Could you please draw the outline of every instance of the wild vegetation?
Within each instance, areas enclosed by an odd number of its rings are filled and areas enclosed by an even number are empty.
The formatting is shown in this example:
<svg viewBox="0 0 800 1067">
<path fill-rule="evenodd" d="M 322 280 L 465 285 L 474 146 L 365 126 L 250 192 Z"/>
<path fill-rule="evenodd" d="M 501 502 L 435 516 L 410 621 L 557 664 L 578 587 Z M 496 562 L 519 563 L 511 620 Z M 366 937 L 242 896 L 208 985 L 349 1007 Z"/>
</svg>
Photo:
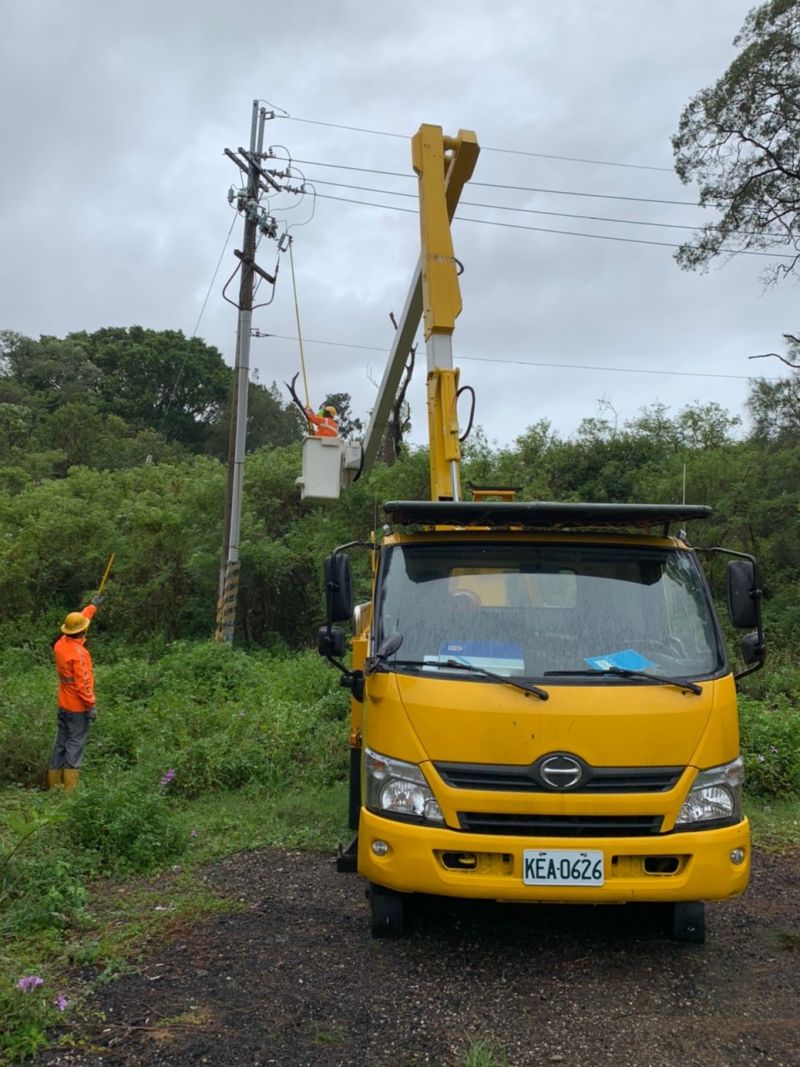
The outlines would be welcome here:
<svg viewBox="0 0 800 1067">
<path fill-rule="evenodd" d="M 213 907 L 189 878 L 192 865 L 226 851 L 265 843 L 331 847 L 345 837 L 347 701 L 336 674 L 309 648 L 322 617 L 321 560 L 333 545 L 368 535 L 381 520 L 380 501 L 428 494 L 426 451 L 404 449 L 392 467 L 381 464 L 333 506 L 301 505 L 295 483 L 300 467 L 301 422 L 276 388 L 252 387 L 242 546 L 242 589 L 235 650 L 211 642 L 217 583 L 227 435 L 222 358 L 199 340 L 134 328 L 35 340 L 3 333 L 0 378 L 0 663 L 5 703 L 0 722 L 0 925 L 3 935 L 0 1011 L 7 1020 L 5 1056 L 17 1058 L 42 1044 L 46 1026 L 71 1009 L 67 975 L 84 963 L 105 981 L 166 915 L 139 906 L 145 887 L 130 882 L 122 904 L 107 887 L 145 872 L 171 872 L 169 917 Z M 795 636 L 800 619 L 800 415 L 795 375 L 780 383 L 758 382 L 751 395 L 751 428 L 715 404 L 688 405 L 676 414 L 656 404 L 621 426 L 604 417 L 587 418 L 573 437 L 563 438 L 544 420 L 526 428 L 510 447 L 497 447 L 477 429 L 465 445 L 464 482 L 518 486 L 523 499 L 710 503 L 714 518 L 688 532 L 697 545 L 723 544 L 756 554 L 761 563 L 770 656 L 768 669 L 747 680 L 742 701 L 742 734 L 752 811 L 761 843 L 796 841 L 800 782 L 800 677 Z M 112 550 L 117 556 L 108 596 L 91 630 L 100 708 L 78 792 L 71 796 L 41 792 L 53 730 L 54 688 L 50 644 L 65 613 L 86 603 Z M 368 597 L 366 560 L 355 557 L 358 596 Z M 349 419 L 349 397 L 335 398 Z M 710 573 L 720 595 L 722 569 Z"/>
<path fill-rule="evenodd" d="M 800 8 L 795 0 L 771 0 L 750 11 L 733 44 L 740 52 L 715 84 L 697 93 L 683 111 L 673 142 L 676 172 L 683 182 L 697 181 L 701 205 L 718 209 L 719 217 L 703 226 L 675 255 L 683 269 L 706 269 L 719 255 L 728 256 L 737 250 L 772 250 L 783 257 L 772 261 L 765 274 L 772 282 L 797 270 L 800 233 L 798 207 L 797 129 L 800 122 L 800 99 L 797 88 L 800 71 Z"/>
</svg>

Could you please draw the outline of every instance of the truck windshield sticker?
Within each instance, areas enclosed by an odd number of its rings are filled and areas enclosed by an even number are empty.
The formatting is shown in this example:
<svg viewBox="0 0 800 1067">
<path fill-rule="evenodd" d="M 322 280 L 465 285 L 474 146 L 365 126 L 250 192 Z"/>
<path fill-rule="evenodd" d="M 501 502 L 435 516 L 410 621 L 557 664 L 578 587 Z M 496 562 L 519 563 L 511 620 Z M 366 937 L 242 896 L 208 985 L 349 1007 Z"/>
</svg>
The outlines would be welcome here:
<svg viewBox="0 0 800 1067">
<path fill-rule="evenodd" d="M 524 671 L 524 655 L 522 646 L 516 642 L 493 641 L 447 641 L 440 644 L 438 657 L 439 661 L 451 659 L 503 675 L 521 675 Z"/>
<path fill-rule="evenodd" d="M 586 658 L 585 662 L 594 669 L 600 671 L 616 668 L 627 670 L 643 670 L 657 666 L 633 649 L 627 649 L 595 657 Z"/>
</svg>

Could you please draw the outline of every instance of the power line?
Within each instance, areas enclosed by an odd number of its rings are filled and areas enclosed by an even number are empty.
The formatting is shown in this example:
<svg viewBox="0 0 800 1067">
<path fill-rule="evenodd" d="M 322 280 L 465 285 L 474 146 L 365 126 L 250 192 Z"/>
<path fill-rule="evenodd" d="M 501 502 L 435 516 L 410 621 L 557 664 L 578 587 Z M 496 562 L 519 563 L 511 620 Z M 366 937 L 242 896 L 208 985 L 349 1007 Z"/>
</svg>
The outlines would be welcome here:
<svg viewBox="0 0 800 1067">
<path fill-rule="evenodd" d="M 778 381 L 778 378 L 760 378 L 756 376 L 724 374 L 712 372 L 690 372 L 642 368 L 626 368 L 590 365 L 554 363 L 520 360 L 498 359 L 491 357 L 465 356 L 461 355 L 460 359 L 464 360 L 561 369 L 594 370 L 632 374 L 643 374 L 735 380 L 752 381 L 763 380 Z"/>
<path fill-rule="evenodd" d="M 592 239 L 675 249 L 682 248 L 680 244 L 637 238 L 589 233 L 578 231 L 566 231 L 554 228 L 529 226 L 519 223 L 506 223 L 496 220 L 478 219 L 456 214 L 454 220 L 503 228 Z M 416 210 L 389 204 L 380 204 L 317 192 L 318 198 L 406 213 L 419 214 Z M 739 250 L 722 248 L 719 252 L 730 255 L 745 255 L 770 258 L 796 259 L 795 254 L 788 254 L 758 251 L 746 249 Z"/>
<path fill-rule="evenodd" d="M 615 161 L 601 160 L 516 149 L 494 147 L 481 145 L 481 151 L 518 155 L 522 156 L 591 165 L 662 172 L 674 174 L 674 169 L 670 167 L 657 166 Z M 407 135 L 381 130 L 377 130 L 286 115 L 278 117 L 302 123 L 368 134 L 408 140 Z"/>
<path fill-rule="evenodd" d="M 236 218 L 235 213 L 224 242 L 205 297 L 191 336 L 190 341 L 197 337 L 197 332 L 204 313 L 230 238 Z M 159 423 L 160 432 L 168 415 L 187 361 L 189 356 L 189 345 L 186 350 L 170 393 L 166 407 Z"/>
<path fill-rule="evenodd" d="M 691 372 L 642 368 L 620 367 L 560 363 L 541 361 L 518 360 L 490 357 L 460 355 L 459 359 L 466 361 L 475 361 L 506 365 L 517 365 L 553 369 L 571 369 L 623 373 L 629 374 L 633 373 L 685 377 L 697 377 L 734 380 L 755 381 L 759 380 L 774 381 L 783 380 L 777 377 L 725 374 L 713 372 Z M 389 355 L 390 349 L 380 347 L 317 339 L 304 338 L 305 343 L 377 352 Z M 269 333 L 263 333 L 256 336 L 279 339 L 296 342 L 297 336 Z"/>
<path fill-rule="evenodd" d="M 616 194 L 607 194 L 591 192 L 511 185 L 506 184 L 471 181 L 469 185 L 484 187 L 546 194 L 551 195 L 578 196 L 597 199 L 606 199 L 630 202 L 650 203 L 662 205 L 677 206 L 688 206 L 701 208 L 705 206 L 696 202 L 680 201 L 668 199 L 640 197 Z"/>
<path fill-rule="evenodd" d="M 674 168 L 652 165 L 637 164 L 625 162 L 602 160 L 546 153 L 533 152 L 527 150 L 511 149 L 485 146 L 481 146 L 481 150 L 495 153 L 510 154 L 552 160 L 584 164 L 669 173 L 674 176 L 675 174 Z"/>
<path fill-rule="evenodd" d="M 523 186 L 500 183 L 490 183 L 471 180 L 469 186 L 502 189 L 552 195 L 577 196 L 598 199 L 603 199 L 674 206 L 685 206 L 706 209 L 706 205 L 702 205 L 694 201 L 682 201 L 660 198 L 637 197 L 618 194 L 607 194 L 575 190 L 554 189 L 542 187 Z M 404 172 L 397 172 L 373 168 L 361 167 L 338 163 L 295 159 L 294 163 L 336 169 L 416 180 L 415 175 Z"/>
<path fill-rule="evenodd" d="M 698 226 L 689 224 L 679 224 L 579 214 L 505 205 L 472 202 L 461 199 L 459 205 L 485 209 L 590 221 L 608 222 L 616 224 L 633 225 L 685 230 L 696 230 Z M 379 189 L 320 179 L 315 177 L 306 179 L 316 185 L 323 185 L 383 195 L 387 195 L 417 200 L 418 194 L 386 189 Z"/>
<path fill-rule="evenodd" d="M 234 213 L 228 233 L 215 268 L 204 300 L 193 331 L 192 336 L 196 336 L 201 321 L 205 310 L 228 244 L 237 217 Z"/>
</svg>

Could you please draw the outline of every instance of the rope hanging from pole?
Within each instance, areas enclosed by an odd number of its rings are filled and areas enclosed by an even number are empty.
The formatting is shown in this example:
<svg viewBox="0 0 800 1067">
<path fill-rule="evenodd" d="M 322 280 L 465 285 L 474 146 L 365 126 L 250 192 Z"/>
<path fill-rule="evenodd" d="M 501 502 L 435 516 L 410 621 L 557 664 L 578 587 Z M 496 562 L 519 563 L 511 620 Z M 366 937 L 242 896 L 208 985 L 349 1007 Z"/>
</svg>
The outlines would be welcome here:
<svg viewBox="0 0 800 1067">
<path fill-rule="evenodd" d="M 310 406 L 309 394 L 303 346 L 296 283 L 295 271 L 293 255 L 293 239 L 289 240 L 289 250 L 291 270 L 297 328 L 297 332 L 300 351 L 300 357 L 304 388 L 306 408 Z"/>
</svg>

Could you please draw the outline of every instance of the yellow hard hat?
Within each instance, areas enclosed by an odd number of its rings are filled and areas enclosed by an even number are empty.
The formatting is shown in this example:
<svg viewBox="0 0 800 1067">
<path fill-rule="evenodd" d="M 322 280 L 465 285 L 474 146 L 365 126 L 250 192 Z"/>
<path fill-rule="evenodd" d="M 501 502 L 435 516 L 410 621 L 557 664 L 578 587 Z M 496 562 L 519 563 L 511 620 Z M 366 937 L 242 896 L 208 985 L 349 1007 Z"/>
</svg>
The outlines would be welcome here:
<svg viewBox="0 0 800 1067">
<path fill-rule="evenodd" d="M 324 413 L 329 416 L 335 418 L 337 414 L 336 409 L 332 406 L 328 405 L 323 408 Z"/>
<path fill-rule="evenodd" d="M 61 628 L 61 632 L 67 635 L 74 635 L 85 631 L 90 626 L 90 620 L 80 612 L 72 612 L 67 615 Z"/>
</svg>

